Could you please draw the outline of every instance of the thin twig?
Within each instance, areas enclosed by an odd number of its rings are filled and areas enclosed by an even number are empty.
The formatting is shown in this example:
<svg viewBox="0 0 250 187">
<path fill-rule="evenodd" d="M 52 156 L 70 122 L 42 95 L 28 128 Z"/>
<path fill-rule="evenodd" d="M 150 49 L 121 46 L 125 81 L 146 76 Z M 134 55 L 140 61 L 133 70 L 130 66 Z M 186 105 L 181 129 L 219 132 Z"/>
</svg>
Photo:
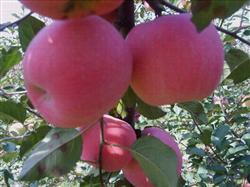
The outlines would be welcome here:
<svg viewBox="0 0 250 187">
<path fill-rule="evenodd" d="M 102 157 L 103 147 L 105 142 L 104 131 L 104 123 L 103 116 L 100 120 L 100 128 L 101 132 L 100 137 L 99 154 L 98 160 L 99 166 L 99 175 L 100 183 L 101 187 L 105 187 L 104 180 L 103 181 L 102 166 Z"/>
<path fill-rule="evenodd" d="M 16 21 L 11 23 L 7 23 L 0 25 L 0 32 L 6 29 L 6 28 L 13 27 L 18 25 L 23 21 L 29 17 L 32 13 L 31 11 L 30 13 L 29 13 L 23 17 Z"/>
</svg>

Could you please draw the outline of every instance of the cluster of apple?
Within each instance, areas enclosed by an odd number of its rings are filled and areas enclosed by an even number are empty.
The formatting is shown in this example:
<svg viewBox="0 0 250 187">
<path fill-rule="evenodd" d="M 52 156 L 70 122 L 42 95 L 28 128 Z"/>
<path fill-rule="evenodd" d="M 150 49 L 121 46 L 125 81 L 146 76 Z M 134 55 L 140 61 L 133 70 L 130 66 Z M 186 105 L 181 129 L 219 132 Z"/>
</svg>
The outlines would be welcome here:
<svg viewBox="0 0 250 187">
<path fill-rule="evenodd" d="M 104 131 L 103 135 L 104 141 L 104 145 L 102 149 L 102 158 L 101 156 L 102 169 L 103 169 L 109 172 L 119 171 L 122 170 L 125 178 L 136 187 L 153 187 L 147 176 L 145 174 L 137 161 L 133 159 L 129 149 L 136 140 L 136 135 L 134 129 L 126 122 L 108 115 L 103 115 L 103 127 Z M 82 160 L 98 168 L 100 153 L 99 155 L 100 148 L 101 138 L 99 138 L 101 133 L 101 126 L 100 122 L 98 122 L 85 132 L 82 137 L 83 141 L 83 149 L 81 157 Z M 177 167 L 176 171 L 180 177 L 182 165 L 182 155 L 177 143 L 176 144 L 175 140 L 169 133 L 162 129 L 157 127 L 149 127 L 141 131 L 141 137 L 152 136 L 158 139 L 168 147 L 174 151 L 177 157 Z"/>
<path fill-rule="evenodd" d="M 103 115 L 105 144 L 103 150 L 102 166 L 107 171 L 116 171 L 122 169 L 125 176 L 134 186 L 151 186 L 139 165 L 131 156 L 128 150 L 120 147 L 130 147 L 137 139 L 133 128 L 125 122 L 105 114 L 114 107 L 130 85 L 139 97 L 148 104 L 155 105 L 161 105 L 200 99 L 209 96 L 219 83 L 223 68 L 223 47 L 216 29 L 212 24 L 200 33 L 197 32 L 188 14 L 163 16 L 149 23 L 143 23 L 133 28 L 125 39 L 121 35 L 111 23 L 102 18 L 116 9 L 122 4 L 125 0 L 86 0 L 82 1 L 72 0 L 19 0 L 27 7 L 39 14 L 55 19 L 53 23 L 41 30 L 30 43 L 25 53 L 23 61 L 24 79 L 29 98 L 34 106 L 46 121 L 58 127 L 67 128 L 80 127 L 85 128 L 91 124 L 95 124 L 83 134 L 83 149 L 82 159 L 97 166 L 100 138 L 100 125 L 98 121 Z M 168 133 L 158 128 L 148 128 L 142 131 L 142 136 L 152 135 L 156 137 L 175 151 L 178 158 L 177 171 L 180 175 L 182 160 L 178 146 Z"/>
</svg>

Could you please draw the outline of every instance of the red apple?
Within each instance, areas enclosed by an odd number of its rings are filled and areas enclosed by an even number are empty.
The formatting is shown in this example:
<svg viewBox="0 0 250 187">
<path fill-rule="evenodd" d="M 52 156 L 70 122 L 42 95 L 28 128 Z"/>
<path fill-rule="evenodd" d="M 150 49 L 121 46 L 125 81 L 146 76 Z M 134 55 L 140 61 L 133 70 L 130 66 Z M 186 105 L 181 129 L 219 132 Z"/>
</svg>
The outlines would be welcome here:
<svg viewBox="0 0 250 187">
<path fill-rule="evenodd" d="M 105 114 L 103 118 L 104 122 L 104 138 L 106 143 L 120 145 L 124 147 L 130 147 L 136 140 L 136 136 L 135 132 L 131 126 L 126 122 Z M 119 147 L 106 144 L 103 146 L 102 157 L 102 168 L 107 171 L 111 172 L 120 170 L 132 160 L 132 157 L 128 150 Z M 99 122 L 82 134 L 83 144 L 83 149 L 81 159 L 87 161 L 94 166 L 98 167 L 99 155 L 99 147 L 101 140 L 101 135 L 100 124 Z"/>
<path fill-rule="evenodd" d="M 247 180 L 246 179 L 242 185 L 242 187 L 250 187 L 250 182 L 249 184 Z"/>
<path fill-rule="evenodd" d="M 34 106 L 47 121 L 59 127 L 76 127 L 83 124 L 88 125 L 97 121 L 102 115 L 110 110 L 118 101 L 122 96 L 128 87 L 130 81 L 132 69 L 132 58 L 129 50 L 119 32 L 109 23 L 103 19 L 97 16 L 87 16 L 89 17 L 78 19 L 73 19 L 65 21 L 56 21 L 40 31 L 30 44 L 27 50 L 23 61 L 24 77 L 25 83 L 29 98 Z"/>
<path fill-rule="evenodd" d="M 173 104 L 178 102 L 182 102 L 202 99 L 210 95 L 219 83 L 223 68 L 224 58 L 223 46 L 216 28 L 211 24 L 199 34 L 190 19 L 192 17 L 188 14 L 182 14 L 180 15 L 175 15 L 163 16 L 151 22 L 141 24 L 133 28 L 127 37 L 127 42 L 131 49 L 134 59 L 134 65 L 132 79 L 132 87 L 139 97 L 147 103 L 153 105 Z"/>
<path fill-rule="evenodd" d="M 145 136 L 153 136 L 159 139 L 160 140 L 175 152 L 177 157 L 177 171 L 178 175 L 181 175 L 182 159 L 182 155 L 178 145 L 175 140 L 169 133 L 162 129 L 155 127 L 150 127 L 152 128 L 147 128 L 142 131 L 142 137 Z M 133 160 L 129 162 L 129 164 L 122 169 L 125 178 L 136 187 L 154 187 L 154 186 L 149 180 L 149 179 L 144 173 L 138 162 L 134 159 Z"/>
<path fill-rule="evenodd" d="M 77 18 L 86 16 L 91 14 L 102 15 L 106 14 L 112 11 L 121 5 L 124 0 L 85 0 L 81 1 L 77 0 L 70 0 L 72 1 L 66 0 L 20 0 L 21 3 L 28 8 L 37 13 L 54 19 L 58 19 Z"/>
</svg>

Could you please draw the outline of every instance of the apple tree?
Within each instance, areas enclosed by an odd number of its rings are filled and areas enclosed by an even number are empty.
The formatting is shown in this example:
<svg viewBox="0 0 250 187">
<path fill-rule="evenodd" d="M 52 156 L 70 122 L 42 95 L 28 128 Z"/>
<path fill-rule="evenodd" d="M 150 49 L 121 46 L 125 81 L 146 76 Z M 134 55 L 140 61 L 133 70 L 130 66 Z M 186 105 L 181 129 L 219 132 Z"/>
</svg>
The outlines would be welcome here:
<svg viewBox="0 0 250 187">
<path fill-rule="evenodd" d="M 250 56 L 250 0 L 168 0 L 77 0 L 43 1 L 20 0 L 28 14 L 22 14 L 15 22 L 0 24 L 0 174 L 0 185 L 50 186 L 123 186 L 148 187 L 211 186 L 230 187 L 250 185 Z"/>
</svg>

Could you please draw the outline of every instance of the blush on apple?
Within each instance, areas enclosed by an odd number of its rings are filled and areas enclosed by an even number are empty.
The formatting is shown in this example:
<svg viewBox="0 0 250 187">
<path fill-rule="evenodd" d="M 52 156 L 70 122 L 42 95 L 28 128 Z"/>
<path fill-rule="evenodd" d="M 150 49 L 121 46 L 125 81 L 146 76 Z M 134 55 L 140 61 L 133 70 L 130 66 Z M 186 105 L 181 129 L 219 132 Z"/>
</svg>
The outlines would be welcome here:
<svg viewBox="0 0 250 187">
<path fill-rule="evenodd" d="M 108 115 L 103 116 L 104 137 L 106 144 L 104 144 L 102 152 L 102 169 L 110 172 L 114 171 L 118 171 L 122 169 L 126 165 L 127 165 L 130 160 L 132 160 L 132 156 L 128 150 L 121 148 L 124 147 L 130 147 L 136 140 L 136 136 L 135 132 L 131 126 L 126 122 L 113 117 Z M 99 155 L 99 148 L 101 141 L 101 131 L 100 124 L 99 122 L 82 134 L 83 144 L 83 149 L 81 159 L 86 161 L 95 166 L 98 167 Z M 123 147 L 112 146 L 112 144 L 119 145 Z"/>
<path fill-rule="evenodd" d="M 103 15 L 108 13 L 114 10 L 120 6 L 124 0 L 85 0 L 81 1 L 77 0 L 35 0 L 37 1 L 31 0 L 19 0 L 23 5 L 32 10 L 32 11 L 42 15 L 45 16 L 55 19 L 59 19 L 76 18 L 82 17 L 93 14 L 99 15 Z"/>
<path fill-rule="evenodd" d="M 134 61 L 132 80 L 132 87 L 139 97 L 147 103 L 153 105 L 161 105 L 202 99 L 210 95 L 217 86 L 218 86 L 223 69 L 224 57 L 223 46 L 216 28 L 211 24 L 199 34 L 191 21 L 189 13 L 180 15 L 170 15 L 160 17 L 153 21 L 148 23 L 143 23 L 133 28 L 128 35 L 126 40 L 131 49 L 133 55 Z"/>
<path fill-rule="evenodd" d="M 43 117 L 50 123 L 58 127 L 70 128 L 79 126 L 83 124 L 88 125 L 97 121 L 102 115 L 110 110 L 118 101 L 127 89 L 130 82 L 132 69 L 132 59 L 131 54 L 122 37 L 118 31 L 107 21 L 97 16 L 89 16 L 85 18 L 72 19 L 65 21 L 56 21 L 50 25 L 42 29 L 31 42 L 27 50 L 23 61 L 24 77 L 25 85 L 28 92 L 28 96 L 34 106 Z"/>
</svg>

